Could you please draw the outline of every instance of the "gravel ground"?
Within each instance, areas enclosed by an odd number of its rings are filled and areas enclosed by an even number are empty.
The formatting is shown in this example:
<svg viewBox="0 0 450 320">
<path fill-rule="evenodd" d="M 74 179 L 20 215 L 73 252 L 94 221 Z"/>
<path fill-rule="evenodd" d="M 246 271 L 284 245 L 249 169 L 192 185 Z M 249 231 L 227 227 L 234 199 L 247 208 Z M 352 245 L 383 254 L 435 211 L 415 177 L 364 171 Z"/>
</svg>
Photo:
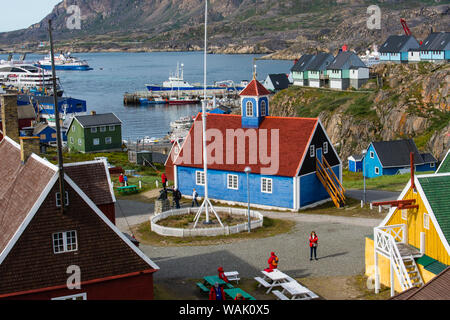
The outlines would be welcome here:
<svg viewBox="0 0 450 320">
<path fill-rule="evenodd" d="M 296 278 L 334 276 L 348 276 L 362 273 L 364 269 L 364 256 L 365 236 L 373 233 L 373 228 L 382 220 L 361 218 L 275 212 L 262 212 L 267 216 L 293 220 L 297 222 L 295 228 L 289 233 L 263 239 L 241 240 L 230 244 L 186 247 L 162 247 L 145 245 L 141 244 L 140 249 L 154 261 L 161 269 L 155 274 L 155 281 L 171 279 L 191 279 L 200 278 L 209 274 L 217 274 L 217 266 L 223 266 L 225 270 L 238 270 L 242 278 L 251 278 L 261 275 L 260 271 L 267 267 L 267 260 L 273 250 L 280 258 L 279 269 Z M 128 232 L 128 225 L 134 225 L 148 220 L 153 211 L 153 204 L 126 200 L 117 200 L 116 223 L 120 230 Z M 313 229 L 319 236 L 318 256 L 319 260 L 309 261 L 309 255 L 308 236 Z M 127 217 L 128 224 L 123 217 Z"/>
</svg>

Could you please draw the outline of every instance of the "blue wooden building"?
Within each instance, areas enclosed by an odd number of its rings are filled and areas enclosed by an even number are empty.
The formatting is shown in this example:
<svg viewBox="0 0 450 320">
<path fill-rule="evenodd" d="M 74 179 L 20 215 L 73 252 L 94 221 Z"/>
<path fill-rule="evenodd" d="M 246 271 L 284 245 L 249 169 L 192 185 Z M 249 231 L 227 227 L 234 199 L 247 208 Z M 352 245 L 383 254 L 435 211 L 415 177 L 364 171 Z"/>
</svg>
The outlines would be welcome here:
<svg viewBox="0 0 450 320">
<path fill-rule="evenodd" d="M 207 114 L 206 126 L 208 161 L 208 194 L 211 199 L 235 205 L 245 205 L 247 201 L 247 178 L 244 168 L 251 167 L 249 177 L 250 201 L 254 207 L 296 210 L 322 203 L 336 197 L 329 194 L 331 186 L 338 188 L 342 180 L 342 163 L 329 138 L 319 118 L 272 117 L 269 113 L 269 91 L 255 79 L 240 93 L 241 101 L 241 115 Z M 166 163 L 166 173 L 168 177 L 173 177 L 174 183 L 185 196 L 191 196 L 194 187 L 200 196 L 204 195 L 205 178 L 203 168 L 202 143 L 202 114 L 199 112 L 181 148 L 173 148 Z M 324 179 L 325 173 L 334 181 Z"/>
<path fill-rule="evenodd" d="M 364 159 L 363 175 L 368 178 L 373 178 L 385 175 L 393 175 L 410 171 L 410 153 L 414 152 L 414 159 L 415 171 L 435 171 L 437 161 L 431 153 L 420 153 L 412 139 L 405 139 L 403 140 L 372 142 L 367 149 Z"/>
<path fill-rule="evenodd" d="M 348 157 L 348 170 L 352 172 L 362 172 L 363 159 L 363 155 L 361 154 L 357 154 L 359 155 L 352 155 Z"/>
<path fill-rule="evenodd" d="M 409 60 L 409 55 L 410 51 L 414 50 L 419 48 L 419 44 L 417 40 L 413 36 L 403 35 L 390 35 L 387 39 L 381 46 L 379 50 L 380 56 L 380 62 L 398 62 L 407 63 Z"/>
<path fill-rule="evenodd" d="M 450 32 L 432 32 L 423 42 L 419 48 L 421 61 L 426 61 L 441 62 L 450 61 Z"/>
</svg>

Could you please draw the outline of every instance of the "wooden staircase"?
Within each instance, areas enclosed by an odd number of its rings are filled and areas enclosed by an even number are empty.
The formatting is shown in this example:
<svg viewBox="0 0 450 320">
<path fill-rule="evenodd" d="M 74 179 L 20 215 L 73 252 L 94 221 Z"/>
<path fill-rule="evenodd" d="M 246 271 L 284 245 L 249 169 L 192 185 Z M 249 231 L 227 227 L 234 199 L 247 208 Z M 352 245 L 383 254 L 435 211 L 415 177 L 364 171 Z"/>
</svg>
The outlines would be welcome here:
<svg viewBox="0 0 450 320">
<path fill-rule="evenodd" d="M 345 204 L 345 190 L 340 181 L 324 157 L 322 157 L 322 162 L 316 159 L 316 174 L 330 196 L 332 200 L 337 208 L 343 207 Z"/>
</svg>

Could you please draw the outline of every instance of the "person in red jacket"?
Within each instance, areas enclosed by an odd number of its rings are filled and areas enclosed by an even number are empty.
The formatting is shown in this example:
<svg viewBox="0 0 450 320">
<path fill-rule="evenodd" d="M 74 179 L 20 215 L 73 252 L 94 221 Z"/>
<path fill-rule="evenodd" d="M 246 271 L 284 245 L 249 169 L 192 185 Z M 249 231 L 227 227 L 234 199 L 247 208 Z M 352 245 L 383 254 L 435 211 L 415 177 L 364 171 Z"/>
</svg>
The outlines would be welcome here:
<svg viewBox="0 0 450 320">
<path fill-rule="evenodd" d="M 225 300 L 225 296 L 223 288 L 216 282 L 214 285 L 214 286 L 211 287 L 209 295 L 209 300 Z"/>
<path fill-rule="evenodd" d="M 167 178 L 164 172 L 163 174 L 162 172 L 161 179 L 164 190 L 166 190 Z"/>
<path fill-rule="evenodd" d="M 268 260 L 269 268 L 265 269 L 265 271 L 270 272 L 271 272 L 275 269 L 277 269 L 278 265 L 279 259 L 274 252 L 271 252 L 271 255 L 269 259 Z"/>
<path fill-rule="evenodd" d="M 122 187 L 124 184 L 124 176 L 122 172 L 119 177 L 119 182 L 121 185 Z"/>
<path fill-rule="evenodd" d="M 316 231 L 312 231 L 309 238 L 310 254 L 310 262 L 313 258 L 313 254 L 316 261 L 317 260 L 317 254 L 318 238 L 315 232 Z"/>
<path fill-rule="evenodd" d="M 219 267 L 218 270 L 218 274 L 219 278 L 226 282 L 227 283 L 229 283 L 229 281 L 227 277 L 225 276 L 224 271 L 222 267 Z"/>
</svg>

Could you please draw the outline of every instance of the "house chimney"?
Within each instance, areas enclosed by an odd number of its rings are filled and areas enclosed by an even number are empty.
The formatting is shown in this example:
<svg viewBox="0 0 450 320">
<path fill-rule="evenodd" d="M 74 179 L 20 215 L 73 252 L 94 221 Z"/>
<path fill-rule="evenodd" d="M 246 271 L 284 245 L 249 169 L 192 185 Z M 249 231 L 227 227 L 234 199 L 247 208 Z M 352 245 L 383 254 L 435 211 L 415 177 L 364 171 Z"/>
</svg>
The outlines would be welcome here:
<svg viewBox="0 0 450 320">
<path fill-rule="evenodd" d="M 3 94 L 1 98 L 1 109 L 2 125 L 3 135 L 8 137 L 19 143 L 19 132 L 18 117 L 17 98 L 17 94 Z"/>
<path fill-rule="evenodd" d="M 22 163 L 25 163 L 31 155 L 32 153 L 39 154 L 40 148 L 40 142 L 39 137 L 31 136 L 27 136 L 25 137 L 20 137 L 20 143 L 21 159 Z"/>
</svg>

